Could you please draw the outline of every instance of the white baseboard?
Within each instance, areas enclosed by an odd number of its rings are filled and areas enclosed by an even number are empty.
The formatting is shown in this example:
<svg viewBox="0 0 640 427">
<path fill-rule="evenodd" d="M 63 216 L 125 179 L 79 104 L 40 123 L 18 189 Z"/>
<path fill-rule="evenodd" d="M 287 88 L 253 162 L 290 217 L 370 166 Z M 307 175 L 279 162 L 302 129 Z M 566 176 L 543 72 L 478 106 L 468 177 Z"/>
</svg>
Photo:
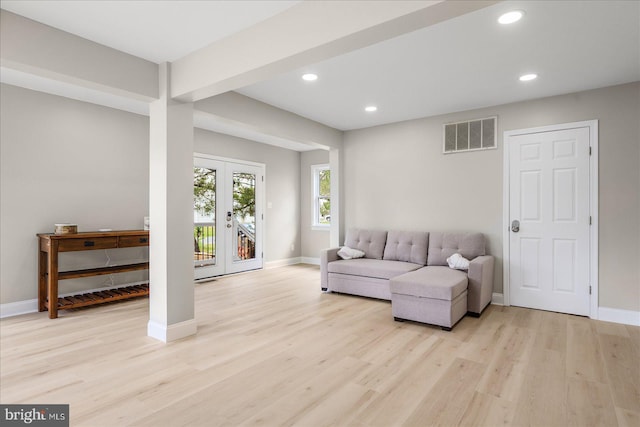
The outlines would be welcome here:
<svg viewBox="0 0 640 427">
<path fill-rule="evenodd" d="M 38 299 L 33 299 L 29 300 L 14 302 L 12 303 L 0 304 L 0 318 L 11 317 L 24 314 L 38 312 Z M 109 290 L 129 286 L 134 286 L 147 283 L 149 281 L 139 281 L 130 283 L 98 288 L 72 292 L 70 293 L 60 294 L 59 297 L 64 297 L 76 295 L 82 293 L 86 293 Z"/>
<path fill-rule="evenodd" d="M 25 314 L 36 312 L 38 311 L 38 299 L 33 299 L 29 300 L 15 302 L 11 303 L 0 304 L 0 318 L 10 317 Z"/>
<path fill-rule="evenodd" d="M 273 261 L 265 262 L 264 265 L 264 269 L 268 269 L 298 264 L 301 263 L 301 257 L 296 257 L 292 258 L 284 259 Z"/>
<path fill-rule="evenodd" d="M 598 307 L 598 320 L 611 322 L 624 324 L 636 326 L 640 326 L 640 311 L 636 311 L 619 309 L 606 307 Z"/>
<path fill-rule="evenodd" d="M 296 257 L 292 258 L 284 259 L 268 262 L 265 262 L 264 268 L 267 269 L 275 268 L 303 263 L 304 264 L 320 265 L 320 258 L 308 257 Z"/>
<path fill-rule="evenodd" d="M 492 298 L 491 304 L 503 306 L 501 305 L 504 305 L 504 295 L 501 293 L 493 293 Z"/>
<path fill-rule="evenodd" d="M 598 320 L 636 326 L 640 326 L 640 312 L 638 311 L 627 310 L 605 307 L 599 307 L 598 310 L 597 316 L 591 318 Z M 491 303 L 495 305 L 504 305 L 504 295 L 501 293 L 493 293 Z"/>
<path fill-rule="evenodd" d="M 150 320 L 148 323 L 147 335 L 151 337 L 166 343 L 197 334 L 197 321 L 194 319 L 190 319 L 176 324 L 166 325 Z"/>
</svg>

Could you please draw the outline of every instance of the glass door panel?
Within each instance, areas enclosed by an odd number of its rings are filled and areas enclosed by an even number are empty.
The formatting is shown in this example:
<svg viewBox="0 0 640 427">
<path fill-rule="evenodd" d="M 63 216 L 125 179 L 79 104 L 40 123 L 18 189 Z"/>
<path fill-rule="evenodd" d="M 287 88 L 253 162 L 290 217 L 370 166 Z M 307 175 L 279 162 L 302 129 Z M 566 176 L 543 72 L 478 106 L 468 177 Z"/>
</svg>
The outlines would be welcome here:
<svg viewBox="0 0 640 427">
<path fill-rule="evenodd" d="M 224 274 L 225 270 L 224 232 L 220 230 L 218 218 L 222 218 L 224 214 L 224 163 L 208 159 L 196 158 L 194 162 L 194 225 L 193 229 L 194 247 L 194 278 L 199 279 Z"/>
<path fill-rule="evenodd" d="M 230 208 L 227 212 L 227 230 L 229 230 L 229 247 L 231 251 L 227 259 L 227 272 L 238 272 L 262 268 L 262 203 L 263 169 L 257 166 L 229 163 L 227 169 L 227 185 L 232 199 Z"/>
<path fill-rule="evenodd" d="M 256 175 L 251 173 L 241 172 L 233 172 L 233 209 L 232 213 L 233 221 L 233 261 L 242 261 L 255 258 L 255 240 L 256 222 L 255 218 L 256 208 L 256 200 L 255 196 L 256 182 Z"/>
<path fill-rule="evenodd" d="M 216 264 L 216 245 L 215 238 L 216 234 L 215 225 L 216 217 L 215 213 L 216 203 L 216 169 L 194 167 L 194 260 L 196 267 Z"/>
</svg>

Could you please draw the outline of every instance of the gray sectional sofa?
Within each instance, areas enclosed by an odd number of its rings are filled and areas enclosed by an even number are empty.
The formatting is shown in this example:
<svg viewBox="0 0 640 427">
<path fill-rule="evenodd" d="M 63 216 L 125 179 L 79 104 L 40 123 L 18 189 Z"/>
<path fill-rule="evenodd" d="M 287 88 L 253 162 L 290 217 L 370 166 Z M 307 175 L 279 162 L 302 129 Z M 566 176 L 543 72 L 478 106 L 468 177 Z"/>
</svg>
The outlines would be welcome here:
<svg viewBox="0 0 640 427">
<path fill-rule="evenodd" d="M 344 246 L 363 251 L 365 257 L 353 259 L 341 259 L 338 255 L 339 248 L 325 249 L 321 254 L 321 288 L 325 291 L 352 294 L 392 301 L 392 312 L 395 320 L 409 320 L 438 325 L 449 331 L 466 313 L 478 316 L 491 301 L 493 286 L 494 257 L 485 253 L 485 237 L 479 233 L 410 232 L 352 229 L 347 232 Z M 448 268 L 447 257 L 458 253 L 470 261 L 468 271 Z"/>
</svg>

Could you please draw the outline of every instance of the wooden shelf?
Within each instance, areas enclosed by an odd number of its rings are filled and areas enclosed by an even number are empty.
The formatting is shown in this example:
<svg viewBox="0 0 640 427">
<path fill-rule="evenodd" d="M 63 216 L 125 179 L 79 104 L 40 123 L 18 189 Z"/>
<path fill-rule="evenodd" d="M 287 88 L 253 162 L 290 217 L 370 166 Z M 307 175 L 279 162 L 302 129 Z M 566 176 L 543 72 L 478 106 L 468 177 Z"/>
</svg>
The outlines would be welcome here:
<svg viewBox="0 0 640 427">
<path fill-rule="evenodd" d="M 125 272 L 144 270 L 149 268 L 149 263 L 147 262 L 142 263 L 122 265 L 118 265 L 103 267 L 87 269 L 66 271 L 58 273 L 58 278 L 59 280 L 94 276 Z"/>
<path fill-rule="evenodd" d="M 119 288 L 75 295 L 74 296 L 60 297 L 57 300 L 57 310 L 71 309 L 95 305 L 120 300 L 146 296 L 149 296 L 149 284 L 130 286 Z M 47 309 L 50 307 L 48 299 L 45 304 Z"/>
</svg>

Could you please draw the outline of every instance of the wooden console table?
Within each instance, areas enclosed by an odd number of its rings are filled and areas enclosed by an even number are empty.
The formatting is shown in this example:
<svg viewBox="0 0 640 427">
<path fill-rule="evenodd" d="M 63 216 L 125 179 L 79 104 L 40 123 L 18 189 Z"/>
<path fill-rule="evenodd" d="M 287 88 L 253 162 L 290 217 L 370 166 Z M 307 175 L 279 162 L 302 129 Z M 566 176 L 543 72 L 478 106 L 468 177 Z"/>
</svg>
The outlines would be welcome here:
<svg viewBox="0 0 640 427">
<path fill-rule="evenodd" d="M 58 272 L 58 256 L 59 252 L 95 250 L 149 246 L 149 232 L 142 230 L 127 230 L 126 231 L 88 232 L 62 235 L 50 234 L 38 234 L 39 242 L 39 270 L 38 301 L 39 311 L 48 310 L 50 319 L 58 318 L 58 310 L 82 307 L 118 300 L 149 295 L 149 284 L 134 286 L 130 286 L 102 291 L 81 294 L 63 298 L 58 298 L 58 280 L 104 275 L 149 269 L 149 262 Z"/>
</svg>

